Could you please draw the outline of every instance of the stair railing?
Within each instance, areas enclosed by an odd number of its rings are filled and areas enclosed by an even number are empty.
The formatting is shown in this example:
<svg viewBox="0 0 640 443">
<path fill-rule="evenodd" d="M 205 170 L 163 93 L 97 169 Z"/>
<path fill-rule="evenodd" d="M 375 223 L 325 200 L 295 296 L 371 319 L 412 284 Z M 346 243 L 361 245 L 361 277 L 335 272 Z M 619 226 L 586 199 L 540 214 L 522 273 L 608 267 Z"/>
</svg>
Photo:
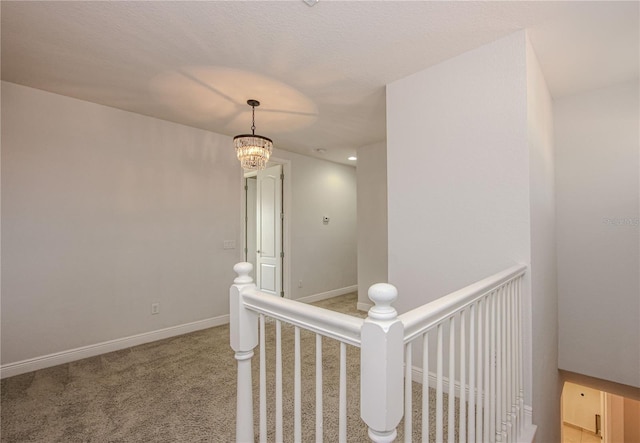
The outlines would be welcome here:
<svg viewBox="0 0 640 443">
<path fill-rule="evenodd" d="M 512 442 L 522 435 L 524 420 L 524 394 L 521 309 L 522 303 L 522 281 L 527 268 L 523 265 L 518 265 L 398 316 L 404 326 L 405 361 L 404 432 L 406 442 L 411 442 L 412 428 L 412 399 L 412 375 L 417 372 L 421 377 L 422 391 L 421 415 L 422 427 L 422 441 L 428 441 L 429 424 L 431 387 L 435 387 L 435 442 Z M 418 371 L 413 366 L 412 354 L 414 346 L 422 346 L 422 361 Z M 445 384 L 447 388 L 448 405 L 444 407 Z M 444 422 L 444 412 L 447 412 L 447 427 Z M 454 398 L 458 398 L 458 407 L 455 406 Z"/>
<path fill-rule="evenodd" d="M 239 263 L 233 267 L 238 275 L 230 289 L 230 329 L 231 345 L 238 363 L 236 442 L 254 442 L 252 375 L 251 363 L 255 347 L 259 345 L 259 442 L 267 442 L 267 410 L 265 324 L 271 318 L 275 325 L 275 442 L 283 441 L 282 325 L 288 324 L 294 327 L 294 358 L 293 441 L 302 442 L 302 411 L 300 330 L 306 330 L 315 334 L 315 442 L 322 442 L 324 437 L 322 344 L 324 337 L 340 342 L 339 384 L 338 441 L 347 442 L 347 346 L 360 347 L 360 416 L 367 426 L 369 439 L 378 443 L 393 442 L 397 435 L 397 427 L 404 415 L 404 440 L 411 443 L 413 435 L 413 380 L 416 373 L 422 386 L 421 418 L 423 443 L 430 440 L 430 385 L 435 389 L 435 442 L 464 442 L 515 442 L 522 433 L 524 422 L 524 388 L 522 354 L 522 282 L 527 266 L 518 265 L 401 315 L 392 306 L 398 294 L 392 285 L 382 283 L 371 286 L 368 293 L 374 305 L 363 319 L 263 293 L 257 290 L 249 274 L 252 269 L 251 263 Z M 422 346 L 421 366 L 413 367 L 413 346 Z M 447 389 L 447 421 L 445 429 L 445 384 Z"/>
</svg>

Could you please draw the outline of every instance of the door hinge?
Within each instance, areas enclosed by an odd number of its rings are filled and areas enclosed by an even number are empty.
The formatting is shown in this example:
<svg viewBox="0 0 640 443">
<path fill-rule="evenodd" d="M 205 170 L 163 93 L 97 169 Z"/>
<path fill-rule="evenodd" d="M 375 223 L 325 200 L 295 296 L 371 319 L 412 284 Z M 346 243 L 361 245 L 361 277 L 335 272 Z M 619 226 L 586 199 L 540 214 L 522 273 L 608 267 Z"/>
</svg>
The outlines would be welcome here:
<svg viewBox="0 0 640 443">
<path fill-rule="evenodd" d="M 281 252 L 280 255 L 281 258 L 284 258 L 284 252 Z"/>
<path fill-rule="evenodd" d="M 244 188 L 246 192 L 248 189 L 248 185 L 245 185 Z"/>
<path fill-rule="evenodd" d="M 285 220 L 284 219 L 285 216 L 283 212 L 280 214 L 281 220 Z"/>
<path fill-rule="evenodd" d="M 280 178 L 282 180 L 284 180 L 284 175 L 285 174 L 281 173 Z"/>
<path fill-rule="evenodd" d="M 284 291 L 281 291 L 280 295 L 283 299 L 284 297 Z"/>
</svg>

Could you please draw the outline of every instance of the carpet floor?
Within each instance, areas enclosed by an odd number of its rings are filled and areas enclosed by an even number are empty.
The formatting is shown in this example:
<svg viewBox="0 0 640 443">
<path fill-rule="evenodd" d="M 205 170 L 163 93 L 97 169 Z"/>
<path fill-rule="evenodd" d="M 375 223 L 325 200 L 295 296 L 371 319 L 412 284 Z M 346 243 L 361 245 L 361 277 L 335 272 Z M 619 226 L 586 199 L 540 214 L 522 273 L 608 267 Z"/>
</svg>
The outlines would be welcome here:
<svg viewBox="0 0 640 443">
<path fill-rule="evenodd" d="M 4 379 L 1 383 L 0 440 L 4 443 L 33 442 L 125 442 L 235 442 L 236 362 L 229 344 L 229 327 L 225 325 Z M 339 344 L 333 340 L 323 339 L 323 360 L 324 442 L 338 442 L 338 418 Z M 303 441 L 315 441 L 315 339 L 313 334 L 303 331 L 301 337 L 303 384 Z M 368 442 L 366 427 L 359 417 L 359 349 L 347 346 L 348 442 Z M 285 441 L 293 441 L 293 327 L 284 324 L 282 332 L 284 389 L 283 396 Z M 361 317 L 366 315 L 356 309 L 356 293 L 315 303 L 319 306 Z M 274 392 L 273 362 L 275 358 L 274 323 L 268 321 L 266 339 L 268 392 Z M 420 441 L 421 426 L 419 412 L 414 411 L 412 441 Z M 258 356 L 253 359 L 254 403 L 257 418 Z M 274 441 L 273 433 L 275 418 L 271 399 L 268 407 L 269 441 Z M 421 401 L 420 386 L 414 383 L 413 392 L 414 405 Z M 398 442 L 402 440 L 402 422 L 398 428 Z M 434 429 L 430 429 L 431 441 L 435 441 Z"/>
</svg>

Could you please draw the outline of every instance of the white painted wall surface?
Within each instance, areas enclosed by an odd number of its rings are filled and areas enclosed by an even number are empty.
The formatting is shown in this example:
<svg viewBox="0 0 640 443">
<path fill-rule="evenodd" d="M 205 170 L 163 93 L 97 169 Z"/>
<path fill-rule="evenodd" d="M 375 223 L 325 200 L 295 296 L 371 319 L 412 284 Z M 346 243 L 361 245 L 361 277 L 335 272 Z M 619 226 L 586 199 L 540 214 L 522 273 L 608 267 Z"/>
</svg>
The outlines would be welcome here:
<svg viewBox="0 0 640 443">
<path fill-rule="evenodd" d="M 352 167 L 280 150 L 274 150 L 274 157 L 291 160 L 291 176 L 292 208 L 285 208 L 285 216 L 289 218 L 291 229 L 291 298 L 296 299 L 312 296 L 346 288 L 354 290 L 357 283 L 356 169 Z M 328 224 L 323 224 L 323 216 L 331 217 Z M 297 286 L 302 279 L 302 288 Z"/>
<path fill-rule="evenodd" d="M 400 290 L 396 306 L 401 313 L 447 294 L 517 263 L 529 264 L 530 250 L 529 196 L 525 54 L 525 33 L 519 33 L 466 53 L 387 86 L 387 145 L 388 179 L 389 281 Z M 420 362 L 419 349 L 414 349 L 414 363 Z M 528 277 L 524 286 L 528 295 Z M 532 399 L 527 392 L 527 404 Z"/>
<path fill-rule="evenodd" d="M 550 153 L 549 121 L 550 113 L 548 92 L 543 87 L 537 113 L 533 119 L 528 95 L 542 86 L 543 80 L 528 90 L 527 43 L 524 31 L 512 35 L 395 82 L 387 86 L 387 132 L 389 255 L 389 281 L 399 288 L 398 308 L 400 313 L 444 295 L 516 263 L 530 264 L 533 252 L 540 277 L 553 266 L 552 197 L 553 183 L 545 183 L 541 189 L 532 191 L 531 186 L 552 178 L 552 164 L 544 163 Z M 538 427 L 537 441 L 558 441 L 560 437 L 559 423 L 559 399 L 556 368 L 551 369 L 555 343 L 551 343 L 557 323 L 554 313 L 555 294 L 552 290 L 555 276 L 551 276 L 549 282 L 537 280 L 535 297 L 545 298 L 535 303 L 532 328 L 536 331 L 551 328 L 543 337 L 552 349 L 536 349 L 532 356 L 530 346 L 525 346 L 525 366 L 530 363 L 533 373 L 525 373 L 527 387 L 525 402 L 541 413 L 533 420 Z M 533 386 L 545 393 L 534 396 L 531 390 L 531 379 L 553 384 L 552 388 Z M 531 280 L 525 280 L 525 317 L 531 310 L 529 295 Z M 558 413 L 552 420 L 543 411 L 551 405 Z M 525 328 L 525 345 L 531 345 L 531 328 Z M 537 250 L 532 250 L 531 243 L 534 238 L 543 242 Z M 531 216 L 531 211 L 541 211 L 539 218 Z M 530 144 L 530 136 L 541 137 Z M 544 364 L 538 365 L 538 359 L 545 359 Z M 530 167 L 530 161 L 540 162 Z"/>
<path fill-rule="evenodd" d="M 387 179 L 386 141 L 361 147 L 357 150 L 357 207 L 358 229 L 358 303 L 361 308 L 372 304 L 367 294 L 370 286 L 374 284 L 388 281 L 388 246 L 387 211 Z"/>
<path fill-rule="evenodd" d="M 554 106 L 554 119 L 556 144 L 557 214 L 559 313 L 559 368 L 632 386 L 640 387 L 640 328 L 639 191 L 639 158 L 640 122 L 638 81 L 634 81 L 556 100 Z"/>
<path fill-rule="evenodd" d="M 228 314 L 228 288 L 234 276 L 232 267 L 240 258 L 240 249 L 223 250 L 223 240 L 234 240 L 240 245 L 240 173 L 229 137 L 21 86 L 2 81 L 2 364 L 13 362 L 204 319 Z M 153 302 L 161 303 L 160 315 L 151 315 L 150 307 Z"/>
<path fill-rule="evenodd" d="M 440 297 L 517 263 L 528 263 L 530 254 L 529 241 L 529 192 L 526 114 L 525 34 L 516 34 L 457 57 L 388 85 L 387 90 L 387 127 L 389 258 L 389 280 L 399 288 L 398 309 L 402 312 Z"/>
<path fill-rule="evenodd" d="M 562 387 L 558 371 L 558 317 L 556 235 L 555 180 L 552 100 L 535 53 L 527 39 L 527 111 L 530 191 L 531 255 L 530 269 L 531 287 L 531 345 L 533 360 L 533 404 L 542 406 L 533 410 L 533 422 L 547 424 L 539 427 L 535 440 L 541 442 L 559 441 L 560 435 L 559 423 Z"/>
</svg>

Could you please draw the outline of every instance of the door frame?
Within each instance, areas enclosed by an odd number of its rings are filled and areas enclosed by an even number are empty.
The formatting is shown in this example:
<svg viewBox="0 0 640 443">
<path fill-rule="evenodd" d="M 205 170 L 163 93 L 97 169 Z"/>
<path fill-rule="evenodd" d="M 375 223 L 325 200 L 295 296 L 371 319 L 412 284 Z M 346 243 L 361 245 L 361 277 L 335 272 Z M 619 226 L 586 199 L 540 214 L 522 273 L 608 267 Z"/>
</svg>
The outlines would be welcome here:
<svg viewBox="0 0 640 443">
<path fill-rule="evenodd" d="M 292 207 L 291 166 L 291 160 L 272 156 L 269 161 L 270 165 L 278 164 L 282 165 L 283 175 L 284 173 L 282 210 L 284 214 L 284 218 L 282 222 L 282 250 L 284 254 L 282 265 L 282 289 L 284 292 L 284 298 L 291 298 L 291 238 L 290 233 L 291 229 Z M 246 195 L 244 187 L 245 185 L 245 172 L 242 170 L 240 187 L 241 193 L 241 247 L 240 256 L 242 261 L 246 260 L 245 250 L 247 246 L 245 233 L 246 229 Z"/>
</svg>

